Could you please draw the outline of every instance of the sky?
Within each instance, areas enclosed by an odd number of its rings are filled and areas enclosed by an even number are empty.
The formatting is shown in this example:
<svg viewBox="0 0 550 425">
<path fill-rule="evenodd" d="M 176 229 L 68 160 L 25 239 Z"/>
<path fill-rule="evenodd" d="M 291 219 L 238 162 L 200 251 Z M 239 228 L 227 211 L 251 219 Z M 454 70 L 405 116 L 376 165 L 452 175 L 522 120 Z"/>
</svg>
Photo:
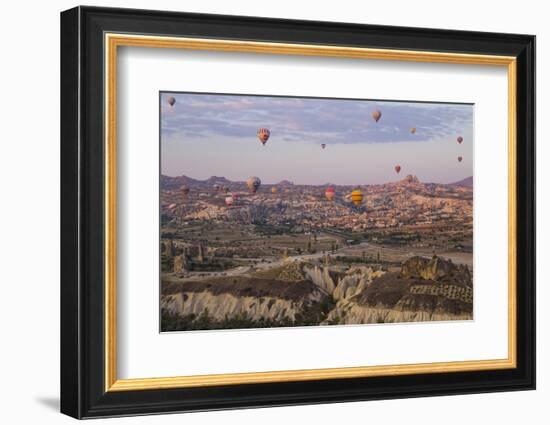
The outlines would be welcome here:
<svg viewBox="0 0 550 425">
<path fill-rule="evenodd" d="M 242 181 L 255 175 L 268 184 L 286 180 L 299 184 L 347 184 L 351 185 L 376 184 L 399 180 L 409 174 L 415 175 L 423 182 L 451 183 L 473 175 L 473 104 L 417 103 L 410 101 L 334 99 L 162 92 L 160 96 L 161 132 L 161 174 L 172 176 L 184 175 L 198 179 L 206 179 L 212 176 L 222 176 L 235 181 Z M 271 135 L 264 147 L 257 137 L 258 128 L 269 128 Z M 377 123 L 372 117 L 374 110 L 383 114 Z M 172 106 L 167 101 L 173 96 L 177 102 Z M 398 164 L 402 167 L 398 175 L 393 168 Z M 464 139 L 462 145 L 456 141 L 459 135 Z M 463 157 L 462 163 L 457 161 L 458 155 Z"/>
</svg>

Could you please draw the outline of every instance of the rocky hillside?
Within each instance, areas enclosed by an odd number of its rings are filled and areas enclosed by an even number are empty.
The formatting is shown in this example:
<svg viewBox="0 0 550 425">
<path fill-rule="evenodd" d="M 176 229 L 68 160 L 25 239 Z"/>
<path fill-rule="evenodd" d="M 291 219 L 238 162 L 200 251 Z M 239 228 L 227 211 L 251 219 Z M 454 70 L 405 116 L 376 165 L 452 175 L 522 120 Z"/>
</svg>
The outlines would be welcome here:
<svg viewBox="0 0 550 425">
<path fill-rule="evenodd" d="M 380 271 L 364 266 L 354 266 L 345 270 L 334 270 L 329 266 L 304 262 L 287 262 L 281 266 L 250 273 L 246 276 L 213 278 L 179 281 L 175 279 L 163 282 L 161 305 L 163 313 L 163 330 L 208 329 L 227 328 L 377 323 L 452 320 L 467 320 L 473 318 L 473 295 L 471 274 L 466 266 L 455 264 L 449 260 L 434 256 L 433 258 L 413 257 L 403 263 L 399 272 Z"/>
<path fill-rule="evenodd" d="M 387 272 L 376 276 L 367 284 L 358 285 L 350 294 L 339 299 L 335 307 L 330 313 L 326 322 L 333 324 L 383 323 L 421 321 L 466 320 L 473 318 L 473 295 L 471 275 L 467 267 L 434 256 L 431 260 L 421 257 L 412 257 L 403 264 L 400 272 Z"/>
</svg>

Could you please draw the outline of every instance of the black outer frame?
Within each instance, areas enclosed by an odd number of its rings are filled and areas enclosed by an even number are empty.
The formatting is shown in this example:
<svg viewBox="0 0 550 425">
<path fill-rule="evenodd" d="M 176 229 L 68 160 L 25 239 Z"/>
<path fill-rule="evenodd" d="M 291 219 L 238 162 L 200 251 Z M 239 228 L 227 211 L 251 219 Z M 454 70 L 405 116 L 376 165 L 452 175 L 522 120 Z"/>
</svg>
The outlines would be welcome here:
<svg viewBox="0 0 550 425">
<path fill-rule="evenodd" d="M 290 405 L 535 389 L 535 36 L 397 27 L 153 11 L 87 7 L 78 7 L 61 13 L 61 412 L 77 418 L 82 418 L 285 405 Z M 517 368 L 506 370 L 425 374 L 379 377 L 156 390 L 115 392 L 104 392 L 104 145 L 104 51 L 103 36 L 105 32 L 112 32 L 344 46 L 514 56 L 517 60 Z"/>
</svg>

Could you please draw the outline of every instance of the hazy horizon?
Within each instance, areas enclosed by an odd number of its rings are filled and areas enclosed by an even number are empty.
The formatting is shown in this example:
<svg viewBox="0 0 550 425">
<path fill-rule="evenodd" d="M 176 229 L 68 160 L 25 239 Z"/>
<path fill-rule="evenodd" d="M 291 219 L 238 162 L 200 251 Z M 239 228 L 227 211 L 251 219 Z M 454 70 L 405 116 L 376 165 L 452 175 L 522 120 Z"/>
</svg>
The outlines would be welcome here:
<svg viewBox="0 0 550 425">
<path fill-rule="evenodd" d="M 298 185 L 371 185 L 401 180 L 408 174 L 415 175 L 424 183 L 452 183 L 473 176 L 473 105 L 363 100 L 275 97 L 269 96 L 195 94 L 163 92 L 160 97 L 161 127 L 161 174 L 174 177 L 183 175 L 199 180 L 205 180 L 213 176 L 224 177 L 232 181 L 243 181 L 250 176 L 257 176 L 266 184 L 275 184 L 286 179 Z M 264 147 L 256 136 L 257 128 L 268 127 L 272 134 Z M 383 113 L 377 124 L 370 114 L 377 109 Z M 173 107 L 167 101 L 171 95 L 177 100 Z M 400 175 L 394 171 L 394 165 L 401 165 Z M 456 143 L 457 136 L 463 136 L 463 144 Z M 417 129 L 415 135 L 410 131 L 413 126 Z M 457 161 L 458 155 L 463 157 L 462 163 Z M 326 149 L 321 148 L 321 143 L 326 143 Z"/>
<path fill-rule="evenodd" d="M 407 175 L 400 174 L 397 178 L 391 181 L 380 183 L 339 183 L 327 182 L 316 184 L 312 184 L 296 182 L 287 179 L 283 179 L 278 181 L 265 181 L 261 180 L 262 185 L 276 185 L 286 180 L 296 186 L 324 186 L 328 185 L 341 186 L 360 186 L 377 185 L 395 182 L 406 179 Z M 204 182 L 212 178 L 226 179 L 232 183 L 241 183 L 246 184 L 246 178 L 241 180 L 234 180 L 228 179 L 224 176 L 220 175 L 213 175 L 203 179 L 196 178 L 185 174 L 179 175 L 160 174 L 163 176 L 171 178 L 184 177 L 199 181 Z M 421 183 L 430 184 L 432 183 L 437 184 L 445 184 L 456 183 L 469 178 L 473 178 L 473 174 L 454 181 L 445 183 L 432 181 L 423 181 L 419 179 Z"/>
</svg>

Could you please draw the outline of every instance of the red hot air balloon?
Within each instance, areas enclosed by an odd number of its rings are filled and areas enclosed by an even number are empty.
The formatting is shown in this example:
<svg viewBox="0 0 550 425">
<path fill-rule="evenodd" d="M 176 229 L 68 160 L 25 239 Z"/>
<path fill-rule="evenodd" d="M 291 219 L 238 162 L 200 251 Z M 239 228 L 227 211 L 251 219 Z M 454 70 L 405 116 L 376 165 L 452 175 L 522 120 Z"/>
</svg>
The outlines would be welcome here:
<svg viewBox="0 0 550 425">
<path fill-rule="evenodd" d="M 399 174 L 401 170 L 401 166 L 400 165 L 396 165 L 394 168 L 396 172 L 397 173 Z"/>
<path fill-rule="evenodd" d="M 254 194 L 257 191 L 261 184 L 261 180 L 257 177 L 249 177 L 246 182 L 246 184 L 250 192 Z"/>
<path fill-rule="evenodd" d="M 460 136 L 458 138 L 457 136 L 457 141 L 460 145 L 463 141 L 463 137 L 461 136 Z"/>
<path fill-rule="evenodd" d="M 321 144 L 322 149 L 325 149 L 326 148 L 326 144 L 324 143 Z"/>
<path fill-rule="evenodd" d="M 176 100 L 173 96 L 169 96 L 171 97 L 168 97 L 167 101 L 170 106 L 174 106 L 175 102 L 176 104 Z"/>
<path fill-rule="evenodd" d="M 333 187 L 328 187 L 325 192 L 325 197 L 328 199 L 326 200 L 332 201 L 335 197 L 335 191 Z"/>
<path fill-rule="evenodd" d="M 382 113 L 378 110 L 371 113 L 372 116 L 376 123 L 377 122 L 381 119 Z"/>
<path fill-rule="evenodd" d="M 260 128 L 257 132 L 257 136 L 264 147 L 270 136 L 270 130 L 266 128 Z"/>
<path fill-rule="evenodd" d="M 462 162 L 463 158 L 462 156 L 458 156 L 457 160 L 459 161 L 457 162 Z"/>
</svg>

